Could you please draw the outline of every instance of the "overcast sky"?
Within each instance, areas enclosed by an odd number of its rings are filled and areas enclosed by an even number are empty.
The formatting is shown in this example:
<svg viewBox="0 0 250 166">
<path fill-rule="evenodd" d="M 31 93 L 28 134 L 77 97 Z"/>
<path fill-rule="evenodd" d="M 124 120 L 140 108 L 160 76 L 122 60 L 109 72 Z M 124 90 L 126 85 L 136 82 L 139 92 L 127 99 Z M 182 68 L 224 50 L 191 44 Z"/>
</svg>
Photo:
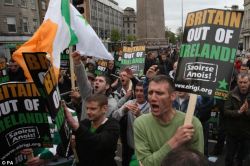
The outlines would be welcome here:
<svg viewBox="0 0 250 166">
<path fill-rule="evenodd" d="M 243 6 L 244 0 L 183 0 L 183 18 L 184 17 L 183 21 L 185 25 L 185 21 L 187 13 L 190 12 L 202 9 L 209 8 L 214 8 L 225 9 L 225 6 L 230 7 L 234 4 L 238 5 L 240 9 L 244 9 Z M 164 6 L 165 20 L 165 24 L 171 31 L 176 32 L 176 29 L 181 26 L 182 22 L 181 2 L 182 0 L 164 0 Z M 121 8 L 124 9 L 127 7 L 131 7 L 135 9 L 136 11 L 136 0 L 116 0 Z"/>
</svg>

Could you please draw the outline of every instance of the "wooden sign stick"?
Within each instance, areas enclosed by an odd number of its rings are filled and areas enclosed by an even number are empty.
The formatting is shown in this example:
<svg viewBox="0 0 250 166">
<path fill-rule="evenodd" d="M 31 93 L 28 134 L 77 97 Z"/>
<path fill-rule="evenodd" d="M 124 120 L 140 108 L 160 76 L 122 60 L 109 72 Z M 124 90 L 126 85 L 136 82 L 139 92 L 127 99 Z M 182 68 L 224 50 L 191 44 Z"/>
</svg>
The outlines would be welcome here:
<svg viewBox="0 0 250 166">
<path fill-rule="evenodd" d="M 32 152 L 28 154 L 27 155 L 27 159 L 28 161 L 32 159 L 33 157 L 34 159 L 33 149 Z"/>
<path fill-rule="evenodd" d="M 75 79 L 74 66 L 73 59 L 71 55 L 72 53 L 72 47 L 69 48 L 69 53 L 70 67 L 71 82 L 71 88 L 74 89 L 75 89 Z"/>
<path fill-rule="evenodd" d="M 193 117 L 196 104 L 197 100 L 197 95 L 195 94 L 190 94 L 189 102 L 185 118 L 184 125 L 191 124 L 192 124 L 192 121 Z"/>
</svg>

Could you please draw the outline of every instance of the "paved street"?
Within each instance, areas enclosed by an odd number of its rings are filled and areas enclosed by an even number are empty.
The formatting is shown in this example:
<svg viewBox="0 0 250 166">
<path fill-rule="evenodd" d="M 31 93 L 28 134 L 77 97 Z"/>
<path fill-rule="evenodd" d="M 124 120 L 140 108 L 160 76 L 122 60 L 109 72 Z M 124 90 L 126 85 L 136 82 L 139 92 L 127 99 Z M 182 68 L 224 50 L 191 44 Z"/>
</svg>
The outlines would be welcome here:
<svg viewBox="0 0 250 166">
<path fill-rule="evenodd" d="M 208 165 L 213 166 L 224 166 L 224 162 L 225 148 L 222 155 L 215 156 L 209 155 L 208 159 L 209 158 L 210 159 L 209 163 L 211 163 Z M 215 144 L 214 141 L 210 142 L 209 140 L 209 152 L 211 153 Z"/>
<path fill-rule="evenodd" d="M 210 161 L 209 164 L 211 166 L 224 166 L 224 158 L 225 150 L 224 150 L 222 155 L 216 156 L 209 156 Z M 59 159 L 58 161 L 54 161 L 49 163 L 48 165 L 53 166 L 57 166 L 67 164 L 65 165 L 70 165 L 70 160 L 64 159 Z M 117 163 L 118 166 L 122 166 L 121 163 L 122 160 L 121 155 L 121 145 L 122 144 L 118 143 L 118 148 L 117 155 L 115 159 L 116 159 Z M 212 151 L 215 144 L 215 142 L 213 141 L 211 142 L 210 140 L 209 145 L 209 152 L 211 152 Z"/>
</svg>

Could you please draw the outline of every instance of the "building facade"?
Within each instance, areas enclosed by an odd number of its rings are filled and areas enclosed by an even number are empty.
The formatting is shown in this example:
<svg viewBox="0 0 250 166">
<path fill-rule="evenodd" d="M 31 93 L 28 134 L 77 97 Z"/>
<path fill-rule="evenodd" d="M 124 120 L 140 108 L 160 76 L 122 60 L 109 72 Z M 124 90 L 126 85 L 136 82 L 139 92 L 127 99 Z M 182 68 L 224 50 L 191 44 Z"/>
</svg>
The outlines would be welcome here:
<svg viewBox="0 0 250 166">
<path fill-rule="evenodd" d="M 244 15 L 242 29 L 241 33 L 242 37 L 243 45 L 243 49 L 249 51 L 250 51 L 250 0 L 244 0 Z"/>
<path fill-rule="evenodd" d="M 123 19 L 123 31 L 122 36 L 124 41 L 125 40 L 130 36 L 131 37 L 135 37 L 136 39 L 136 28 L 137 30 L 136 22 L 137 22 L 136 18 L 136 14 L 134 9 L 129 7 L 128 7 L 124 10 Z"/>
<path fill-rule="evenodd" d="M 106 39 L 110 38 L 112 29 L 117 29 L 120 33 L 122 32 L 123 24 L 123 10 L 119 7 L 117 2 L 113 0 L 77 0 L 73 1 L 73 2 L 77 8 L 85 17 L 89 22 L 92 27 L 96 32 L 98 36 L 102 39 Z"/>
<path fill-rule="evenodd" d="M 90 6 L 91 8 L 90 3 L 91 0 L 72 0 L 73 5 L 74 5 L 79 12 L 83 15 L 86 20 L 90 23 Z"/>
<path fill-rule="evenodd" d="M 1 0 L 0 3 L 0 23 L 1 21 L 0 30 L 0 47 L 1 51 L 5 52 L 6 57 L 9 58 L 18 45 L 20 45 L 29 39 L 40 25 L 40 21 L 38 5 L 38 0 Z"/>
<path fill-rule="evenodd" d="M 49 1 L 49 0 L 37 0 L 38 2 L 38 8 L 40 23 L 44 22 L 43 21 L 48 7 Z"/>
<path fill-rule="evenodd" d="M 122 32 L 123 24 L 123 11 L 119 6 L 118 8 L 118 3 L 112 0 L 91 0 L 90 2 L 91 8 L 90 13 L 91 11 L 91 17 L 90 21 L 91 25 L 101 39 L 106 39 L 110 38 L 111 34 L 111 32 L 113 29 L 117 29 L 120 33 Z"/>
<path fill-rule="evenodd" d="M 4 51 L 6 55 L 9 59 L 12 54 L 16 49 L 19 46 L 31 38 L 31 37 L 43 21 L 50 0 L 0 0 L 0 20 L 2 24 L 0 26 L 0 51 Z M 112 0 L 72 0 L 72 2 L 77 8 L 85 17 L 91 25 L 96 32 L 100 38 L 105 40 L 110 38 L 112 29 L 117 29 L 122 35 L 123 29 L 123 11 L 119 6 L 118 8 L 118 3 Z"/>
</svg>

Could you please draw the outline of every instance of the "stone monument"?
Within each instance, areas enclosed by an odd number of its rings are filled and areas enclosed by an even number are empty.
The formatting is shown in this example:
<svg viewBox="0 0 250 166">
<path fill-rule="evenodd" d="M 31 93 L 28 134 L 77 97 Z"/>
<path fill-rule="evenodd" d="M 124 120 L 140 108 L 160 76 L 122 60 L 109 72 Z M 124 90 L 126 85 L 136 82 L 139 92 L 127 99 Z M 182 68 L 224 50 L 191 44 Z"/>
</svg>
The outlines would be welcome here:
<svg viewBox="0 0 250 166">
<path fill-rule="evenodd" d="M 148 47 L 158 47 L 165 46 L 168 44 L 165 38 L 165 29 L 164 8 L 164 4 L 163 0 L 137 0 L 137 44 L 143 44 L 147 46 Z"/>
</svg>

